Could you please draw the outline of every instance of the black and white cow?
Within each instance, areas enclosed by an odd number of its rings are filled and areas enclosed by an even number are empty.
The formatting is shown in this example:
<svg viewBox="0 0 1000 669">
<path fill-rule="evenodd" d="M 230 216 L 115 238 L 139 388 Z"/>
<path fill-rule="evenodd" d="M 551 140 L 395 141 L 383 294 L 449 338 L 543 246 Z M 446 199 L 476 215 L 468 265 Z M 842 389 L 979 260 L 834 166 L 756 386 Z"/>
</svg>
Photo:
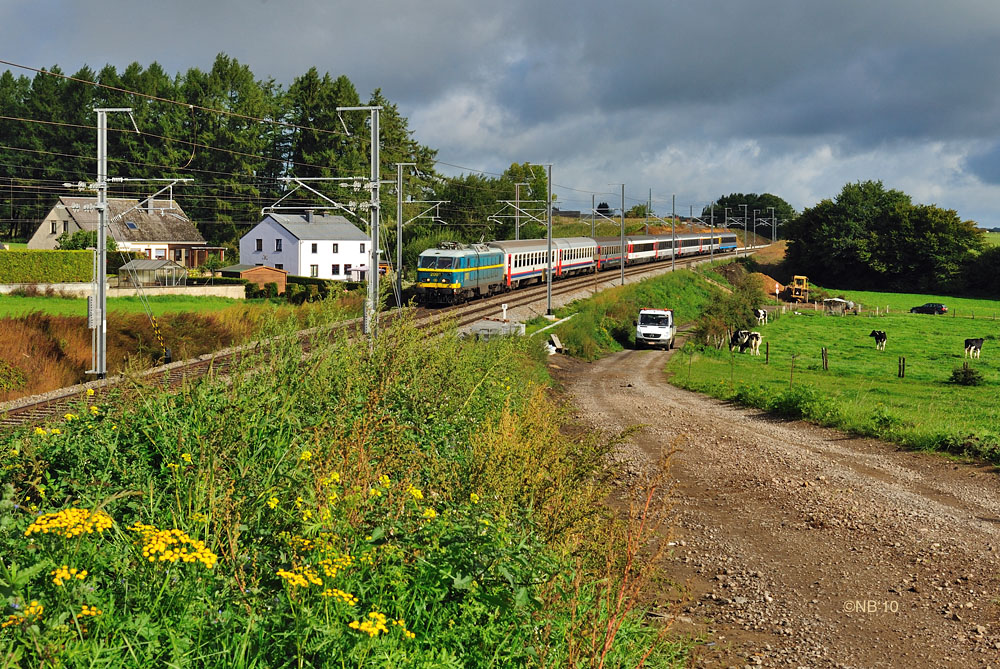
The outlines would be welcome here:
<svg viewBox="0 0 1000 669">
<path fill-rule="evenodd" d="M 984 338 L 977 338 L 973 339 L 965 339 L 965 355 L 971 358 L 979 358 L 982 347 L 984 342 Z"/>
<path fill-rule="evenodd" d="M 749 348 L 752 355 L 759 355 L 759 348 L 762 338 L 761 333 L 742 330 L 738 330 L 733 333 L 730 342 L 730 350 L 733 351 L 738 347 L 740 352 L 743 353 Z"/>
<path fill-rule="evenodd" d="M 755 309 L 754 314 L 758 324 L 766 324 L 768 321 L 768 312 L 763 309 Z"/>
<path fill-rule="evenodd" d="M 885 331 L 873 330 L 869 336 L 874 338 L 875 340 L 877 350 L 885 350 L 886 343 L 887 339 L 887 335 Z"/>
</svg>

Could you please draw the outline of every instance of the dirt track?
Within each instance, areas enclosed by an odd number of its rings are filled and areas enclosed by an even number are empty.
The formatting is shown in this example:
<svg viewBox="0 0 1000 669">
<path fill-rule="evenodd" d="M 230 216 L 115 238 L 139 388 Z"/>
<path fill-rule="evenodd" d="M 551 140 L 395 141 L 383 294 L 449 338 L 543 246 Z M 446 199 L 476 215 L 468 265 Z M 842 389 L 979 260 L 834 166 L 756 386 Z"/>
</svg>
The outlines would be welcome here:
<svg viewBox="0 0 1000 669">
<path fill-rule="evenodd" d="M 627 474 L 649 466 L 660 451 L 676 440 L 682 451 L 673 457 L 675 550 L 666 563 L 667 574 L 687 592 L 673 627 L 676 634 L 710 635 L 697 654 L 695 666 L 888 667 L 1000 667 L 1000 598 L 997 569 L 1000 552 L 1000 477 L 988 467 L 954 463 L 941 457 L 902 451 L 893 446 L 795 422 L 784 422 L 669 386 L 662 371 L 668 352 L 626 351 L 593 364 L 553 357 L 553 372 L 570 394 L 580 422 L 605 429 L 646 424 L 614 457 L 625 464 L 624 488 L 632 484 Z M 677 593 L 661 592 L 660 600 L 677 599 Z"/>
</svg>

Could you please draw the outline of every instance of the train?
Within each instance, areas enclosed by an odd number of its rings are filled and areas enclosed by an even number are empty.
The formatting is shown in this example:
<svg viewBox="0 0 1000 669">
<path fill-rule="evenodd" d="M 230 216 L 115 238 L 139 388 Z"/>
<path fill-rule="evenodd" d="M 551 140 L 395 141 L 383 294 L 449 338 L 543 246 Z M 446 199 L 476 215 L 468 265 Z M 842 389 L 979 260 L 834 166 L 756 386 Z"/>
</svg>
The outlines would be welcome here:
<svg viewBox="0 0 1000 669">
<path fill-rule="evenodd" d="M 425 250 L 418 257 L 416 292 L 416 302 L 423 306 L 457 304 L 476 298 L 499 294 L 544 281 L 549 268 L 547 239 L 505 240 L 480 243 L 442 242 L 435 248 Z M 721 232 L 710 233 L 630 235 L 625 237 L 624 254 L 621 237 L 569 237 L 552 239 L 552 280 L 620 268 L 623 258 L 626 266 L 692 256 L 734 251 L 738 245 L 735 233 Z"/>
</svg>

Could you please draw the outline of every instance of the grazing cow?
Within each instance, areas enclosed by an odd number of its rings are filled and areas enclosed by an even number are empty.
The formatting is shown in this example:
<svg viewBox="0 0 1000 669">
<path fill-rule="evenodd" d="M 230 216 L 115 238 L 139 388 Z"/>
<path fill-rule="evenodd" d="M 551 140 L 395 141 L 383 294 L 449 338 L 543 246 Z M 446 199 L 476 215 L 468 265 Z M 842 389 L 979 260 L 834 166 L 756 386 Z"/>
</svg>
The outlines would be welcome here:
<svg viewBox="0 0 1000 669">
<path fill-rule="evenodd" d="M 984 342 L 984 338 L 978 338 L 974 339 L 965 339 L 965 354 L 970 358 L 979 358 L 982 346 Z"/>
<path fill-rule="evenodd" d="M 768 312 L 763 309 L 755 309 L 754 312 L 758 324 L 766 324 L 768 321 Z"/>
<path fill-rule="evenodd" d="M 738 330 L 733 332 L 730 341 L 730 350 L 733 351 L 739 346 L 741 353 L 745 350 L 751 332 L 744 330 Z"/>
<path fill-rule="evenodd" d="M 758 332 L 749 332 L 748 343 L 750 350 L 751 355 L 759 355 L 759 349 L 762 339 L 762 335 Z"/>
<path fill-rule="evenodd" d="M 875 340 L 877 350 L 885 350 L 886 343 L 887 339 L 887 335 L 885 331 L 873 330 L 869 336 L 874 338 Z"/>
</svg>

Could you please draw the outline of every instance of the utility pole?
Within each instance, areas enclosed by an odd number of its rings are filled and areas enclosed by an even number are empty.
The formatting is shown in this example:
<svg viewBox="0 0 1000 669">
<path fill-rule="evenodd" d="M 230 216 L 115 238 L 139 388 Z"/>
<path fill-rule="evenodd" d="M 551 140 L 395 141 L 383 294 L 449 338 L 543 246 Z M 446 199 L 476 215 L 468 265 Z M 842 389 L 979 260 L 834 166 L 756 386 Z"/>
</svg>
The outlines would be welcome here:
<svg viewBox="0 0 1000 669">
<path fill-rule="evenodd" d="M 744 210 L 743 224 L 744 230 L 744 257 L 747 257 L 748 253 L 747 244 L 747 234 L 748 204 L 743 204 L 739 206 L 741 206 Z"/>
<path fill-rule="evenodd" d="M 753 217 L 753 242 L 754 248 L 756 245 L 756 232 L 757 214 L 761 211 L 755 209 Z"/>
<path fill-rule="evenodd" d="M 625 262 L 626 258 L 625 237 L 625 185 L 621 183 L 621 208 L 620 212 L 621 218 L 621 285 L 625 286 Z"/>
<path fill-rule="evenodd" d="M 396 163 L 397 169 L 397 225 L 396 254 L 396 279 L 397 307 L 402 308 L 402 238 L 403 216 L 403 166 L 415 166 L 415 163 Z"/>
<path fill-rule="evenodd" d="M 371 245 L 369 257 L 368 295 L 363 320 L 363 331 L 374 339 L 377 333 L 377 314 L 379 295 L 378 257 L 379 253 L 380 166 L 379 161 L 379 116 L 380 106 L 359 106 L 355 107 L 335 107 L 338 114 L 343 111 L 370 111 L 370 133 L 371 139 L 370 158 L 371 162 L 369 186 L 371 193 L 369 209 Z"/>
<path fill-rule="evenodd" d="M 771 220 L 772 234 L 771 239 L 772 245 L 776 240 L 776 225 L 775 212 L 774 207 L 768 207 L 771 213 Z"/>
<path fill-rule="evenodd" d="M 593 208 L 598 205 L 596 205 L 595 195 L 592 192 L 590 195 L 590 236 L 593 237 L 594 235 L 594 212 L 597 210 Z M 10 201 L 13 202 L 13 200 Z"/>
<path fill-rule="evenodd" d="M 675 229 L 676 221 L 676 195 L 672 193 L 672 207 L 671 230 L 672 243 L 671 264 L 671 271 L 675 271 L 675 259 L 678 249 L 677 249 Z"/>
<path fill-rule="evenodd" d="M 714 224 L 714 201 L 710 206 L 710 264 L 714 259 L 714 247 L 715 243 Z"/>
<path fill-rule="evenodd" d="M 97 131 L 97 208 L 99 215 L 97 242 L 98 265 L 96 275 L 95 316 L 92 320 L 96 330 L 96 337 L 94 357 L 94 368 L 86 373 L 94 373 L 97 379 L 105 379 L 107 374 L 106 353 L 107 315 L 106 289 L 107 277 L 107 238 L 106 234 L 108 222 L 107 201 L 108 176 L 107 171 L 107 113 L 112 112 L 128 113 L 131 119 L 131 108 L 94 108 L 98 116 Z"/>
<path fill-rule="evenodd" d="M 645 234 L 648 235 L 649 233 L 649 217 L 651 210 L 651 187 L 648 194 L 647 207 L 645 214 Z"/>
<path fill-rule="evenodd" d="M 521 186 L 529 184 L 521 182 L 515 184 L 515 240 L 519 240 L 520 220 L 520 198 L 519 191 Z"/>
<path fill-rule="evenodd" d="M 552 262 L 552 181 L 551 177 L 552 165 L 550 162 L 547 166 L 547 270 L 546 274 L 547 292 L 547 306 L 546 315 L 551 317 L 552 313 L 552 289 L 551 284 Z"/>
</svg>

